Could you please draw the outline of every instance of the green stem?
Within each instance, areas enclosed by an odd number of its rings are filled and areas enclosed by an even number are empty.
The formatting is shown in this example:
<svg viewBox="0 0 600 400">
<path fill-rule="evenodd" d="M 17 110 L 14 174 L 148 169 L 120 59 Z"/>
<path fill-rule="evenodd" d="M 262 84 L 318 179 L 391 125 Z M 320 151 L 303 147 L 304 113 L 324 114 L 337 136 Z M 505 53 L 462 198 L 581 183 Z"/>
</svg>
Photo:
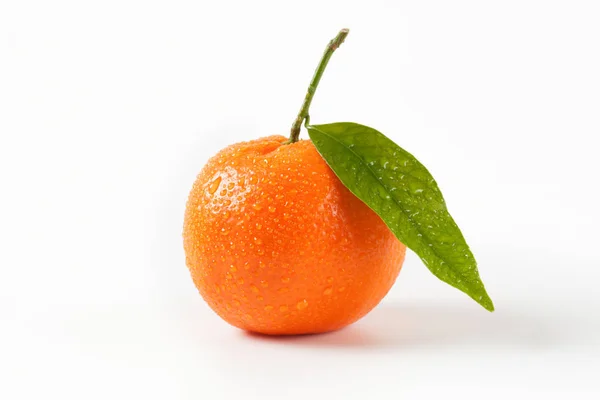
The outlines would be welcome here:
<svg viewBox="0 0 600 400">
<path fill-rule="evenodd" d="M 299 113 L 292 126 L 289 139 L 287 143 L 294 143 L 298 141 L 303 120 L 308 124 L 310 119 L 309 112 L 310 105 L 317 87 L 329 61 L 333 53 L 344 41 L 349 32 L 349 29 L 342 29 L 335 38 L 331 40 L 327 46 L 319 64 L 309 85 L 307 93 Z"/>
</svg>

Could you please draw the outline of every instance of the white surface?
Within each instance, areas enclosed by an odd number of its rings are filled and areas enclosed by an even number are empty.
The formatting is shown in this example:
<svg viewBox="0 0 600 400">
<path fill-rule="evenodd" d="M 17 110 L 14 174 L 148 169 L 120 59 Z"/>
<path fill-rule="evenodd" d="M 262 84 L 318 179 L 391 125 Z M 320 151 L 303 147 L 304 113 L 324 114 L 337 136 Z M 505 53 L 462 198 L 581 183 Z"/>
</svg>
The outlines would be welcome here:
<svg viewBox="0 0 600 400">
<path fill-rule="evenodd" d="M 0 5 L 0 399 L 32 399 L 411 398 L 600 398 L 600 320 L 598 230 L 598 138 L 600 134 L 600 11 L 597 2 L 504 1 L 340 2 L 265 2 L 9 1 Z M 395 287 L 377 310 L 353 326 L 334 334 L 279 340 L 249 336 L 221 322 L 197 295 L 185 267 L 180 235 L 185 200 L 193 179 L 208 157 L 229 143 L 288 131 L 325 43 L 343 26 L 352 29 L 347 41 L 334 56 L 313 103 L 312 122 L 355 121 L 376 127 L 417 156 L 433 173 L 474 252 L 497 311 L 490 315 L 461 293 L 436 280 L 412 253 Z"/>
</svg>

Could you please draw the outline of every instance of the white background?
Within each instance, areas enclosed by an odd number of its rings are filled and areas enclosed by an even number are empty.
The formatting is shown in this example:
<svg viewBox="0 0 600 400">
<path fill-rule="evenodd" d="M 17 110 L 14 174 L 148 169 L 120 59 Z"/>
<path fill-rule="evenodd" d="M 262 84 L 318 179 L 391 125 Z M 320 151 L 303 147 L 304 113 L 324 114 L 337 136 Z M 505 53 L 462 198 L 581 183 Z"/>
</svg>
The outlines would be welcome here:
<svg viewBox="0 0 600 400">
<path fill-rule="evenodd" d="M 600 286 L 598 156 L 600 129 L 600 9 L 596 1 L 360 1 L 235 2 L 173 1 L 1 1 L 0 10 L 0 399 L 281 399 L 458 398 L 462 399 L 549 398 L 599 399 L 600 392 Z M 352 29 L 347 41 L 333 57 L 312 106 L 312 123 L 352 121 L 374 126 L 418 157 L 434 175 L 479 262 L 481 273 L 498 311 L 490 314 L 461 293 L 435 279 L 413 253 L 409 255 L 396 286 L 374 312 L 347 329 L 327 335 L 271 340 L 249 335 L 227 325 L 211 312 L 197 293 L 185 267 L 181 236 L 184 205 L 193 180 L 209 157 L 227 144 L 277 133 L 287 134 L 324 46 L 343 26 Z"/>
</svg>

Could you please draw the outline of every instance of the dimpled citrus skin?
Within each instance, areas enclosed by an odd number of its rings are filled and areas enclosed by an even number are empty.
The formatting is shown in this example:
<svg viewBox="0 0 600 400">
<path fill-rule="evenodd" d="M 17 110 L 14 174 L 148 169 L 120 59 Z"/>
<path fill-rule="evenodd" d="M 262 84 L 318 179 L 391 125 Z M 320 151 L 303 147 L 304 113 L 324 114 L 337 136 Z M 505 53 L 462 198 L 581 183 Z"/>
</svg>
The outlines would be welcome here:
<svg viewBox="0 0 600 400">
<path fill-rule="evenodd" d="M 311 141 L 306 140 L 287 145 L 283 136 L 271 136 L 252 141 L 235 144 L 224 149 L 208 161 L 193 185 L 186 208 L 183 234 L 187 265 L 197 288 L 210 307 L 228 323 L 245 330 L 273 335 L 316 333 L 336 330 L 356 321 L 377 305 L 393 285 L 401 269 L 406 249 L 373 211 L 346 189 L 318 153 Z"/>
</svg>

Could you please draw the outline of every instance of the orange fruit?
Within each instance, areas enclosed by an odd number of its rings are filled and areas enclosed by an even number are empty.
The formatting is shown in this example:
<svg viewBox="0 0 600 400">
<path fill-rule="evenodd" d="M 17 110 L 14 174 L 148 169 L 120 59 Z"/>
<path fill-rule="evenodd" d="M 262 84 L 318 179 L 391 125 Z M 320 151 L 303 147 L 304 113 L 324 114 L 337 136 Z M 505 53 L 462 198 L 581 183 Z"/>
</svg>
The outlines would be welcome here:
<svg viewBox="0 0 600 400">
<path fill-rule="evenodd" d="M 209 306 L 228 323 L 245 330 L 267 334 L 295 334 L 316 333 L 336 330 L 356 321 L 376 306 L 391 288 L 401 269 L 406 249 L 373 211 L 350 192 L 339 180 L 318 153 L 311 141 L 305 140 L 285 145 L 284 136 L 272 136 L 229 146 L 210 159 L 195 181 L 186 206 L 183 235 L 186 261 L 195 285 Z"/>
</svg>

